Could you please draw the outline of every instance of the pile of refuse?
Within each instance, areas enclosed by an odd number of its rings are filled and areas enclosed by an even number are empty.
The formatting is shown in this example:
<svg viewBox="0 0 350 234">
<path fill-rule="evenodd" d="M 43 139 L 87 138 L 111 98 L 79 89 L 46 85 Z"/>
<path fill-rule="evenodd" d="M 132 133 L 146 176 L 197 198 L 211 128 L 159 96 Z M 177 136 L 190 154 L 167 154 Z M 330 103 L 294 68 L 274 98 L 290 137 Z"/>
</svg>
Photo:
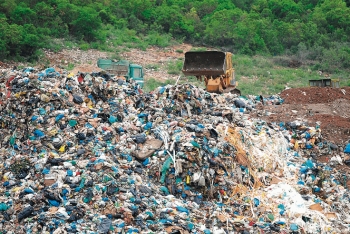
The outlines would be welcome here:
<svg viewBox="0 0 350 234">
<path fill-rule="evenodd" d="M 3 70 L 1 74 L 0 101 L 1 184 L 0 189 L 0 229 L 10 233 L 233 233 L 335 233 L 348 232 L 350 223 L 349 211 L 350 207 L 346 176 L 328 165 L 316 162 L 314 158 L 323 153 L 337 152 L 335 160 L 350 153 L 350 146 L 341 151 L 335 146 L 329 144 L 322 138 L 320 126 L 311 127 L 297 121 L 289 123 L 267 123 L 258 119 L 252 119 L 249 114 L 259 101 L 258 97 L 238 97 L 232 94 L 212 94 L 190 84 L 160 87 L 149 93 L 143 93 L 137 84 L 102 72 L 87 74 L 58 73 L 52 67 L 42 71 L 29 68 L 22 70 Z M 272 103 L 283 101 L 274 97 Z"/>
</svg>

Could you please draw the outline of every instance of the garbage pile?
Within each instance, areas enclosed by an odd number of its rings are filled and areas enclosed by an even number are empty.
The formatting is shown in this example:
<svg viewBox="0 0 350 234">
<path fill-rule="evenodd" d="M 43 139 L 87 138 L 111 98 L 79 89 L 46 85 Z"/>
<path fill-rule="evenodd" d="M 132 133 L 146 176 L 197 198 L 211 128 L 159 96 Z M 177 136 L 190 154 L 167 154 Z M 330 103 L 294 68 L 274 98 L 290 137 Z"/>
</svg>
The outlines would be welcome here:
<svg viewBox="0 0 350 234">
<path fill-rule="evenodd" d="M 1 75 L 0 125 L 1 129 L 1 172 L 2 184 L 0 192 L 0 229 L 12 233 L 234 233 L 340 233 L 349 231 L 349 196 L 346 185 L 346 177 L 325 164 L 315 162 L 314 158 L 322 149 L 323 140 L 319 126 L 311 127 L 299 122 L 273 124 L 250 118 L 249 113 L 259 100 L 255 98 L 245 99 L 229 94 L 212 94 L 191 85 L 181 85 L 160 87 L 150 93 L 143 93 L 137 84 L 104 73 L 78 74 L 59 73 L 51 68 L 41 71 L 30 68 L 21 71 L 4 70 Z"/>
</svg>

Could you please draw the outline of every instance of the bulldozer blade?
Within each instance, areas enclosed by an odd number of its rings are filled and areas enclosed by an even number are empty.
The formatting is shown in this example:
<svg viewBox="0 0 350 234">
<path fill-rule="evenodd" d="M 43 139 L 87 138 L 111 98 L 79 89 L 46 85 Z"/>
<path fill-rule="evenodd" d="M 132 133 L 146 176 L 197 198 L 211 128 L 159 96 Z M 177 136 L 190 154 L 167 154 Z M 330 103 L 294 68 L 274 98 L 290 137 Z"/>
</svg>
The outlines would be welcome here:
<svg viewBox="0 0 350 234">
<path fill-rule="evenodd" d="M 210 76 L 214 77 L 224 75 L 226 70 L 226 62 L 225 58 L 226 56 L 225 52 L 215 51 L 203 51 L 199 52 L 185 52 L 185 59 L 182 71 L 186 76 Z"/>
</svg>

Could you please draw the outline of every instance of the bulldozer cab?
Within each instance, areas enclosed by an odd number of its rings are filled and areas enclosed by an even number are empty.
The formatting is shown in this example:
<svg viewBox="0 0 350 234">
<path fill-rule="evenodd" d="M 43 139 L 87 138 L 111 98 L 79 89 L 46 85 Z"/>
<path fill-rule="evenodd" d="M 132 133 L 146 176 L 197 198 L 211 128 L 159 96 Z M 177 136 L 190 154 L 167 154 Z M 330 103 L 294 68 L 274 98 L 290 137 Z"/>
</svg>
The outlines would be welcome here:
<svg viewBox="0 0 350 234">
<path fill-rule="evenodd" d="M 240 91 L 236 88 L 237 84 L 235 80 L 234 71 L 232 64 L 232 54 L 228 52 L 214 51 L 206 51 L 194 52 L 190 51 L 185 53 L 185 59 L 182 71 L 184 75 L 189 76 L 195 76 L 201 80 L 204 78 L 206 89 L 209 92 L 221 93 L 226 92 L 232 92 L 240 95 Z"/>
</svg>

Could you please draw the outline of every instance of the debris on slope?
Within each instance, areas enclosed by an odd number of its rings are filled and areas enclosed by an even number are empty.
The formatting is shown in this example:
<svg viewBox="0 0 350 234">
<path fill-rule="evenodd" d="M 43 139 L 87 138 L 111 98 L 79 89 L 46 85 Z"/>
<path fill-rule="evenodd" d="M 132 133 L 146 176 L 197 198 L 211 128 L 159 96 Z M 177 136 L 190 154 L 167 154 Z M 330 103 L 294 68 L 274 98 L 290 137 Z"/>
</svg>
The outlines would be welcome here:
<svg viewBox="0 0 350 234">
<path fill-rule="evenodd" d="M 313 160 L 317 155 L 334 154 L 331 163 L 347 164 L 348 145 L 342 150 L 323 139 L 319 124 L 313 127 L 299 121 L 275 124 L 252 118 L 248 113 L 258 105 L 259 99 L 253 96 L 247 98 L 237 97 L 232 94 L 216 95 L 191 85 L 165 86 L 145 94 L 135 83 L 129 83 L 102 73 L 91 73 L 69 74 L 50 68 L 40 72 L 29 68 L 22 71 L 4 71 L 2 75 L 0 108 L 2 184 L 0 193 L 1 204 L 2 229 L 18 233 L 35 232 L 112 233 L 255 233 L 259 232 L 294 233 L 340 233 L 349 231 L 347 178 L 329 165 Z"/>
</svg>

